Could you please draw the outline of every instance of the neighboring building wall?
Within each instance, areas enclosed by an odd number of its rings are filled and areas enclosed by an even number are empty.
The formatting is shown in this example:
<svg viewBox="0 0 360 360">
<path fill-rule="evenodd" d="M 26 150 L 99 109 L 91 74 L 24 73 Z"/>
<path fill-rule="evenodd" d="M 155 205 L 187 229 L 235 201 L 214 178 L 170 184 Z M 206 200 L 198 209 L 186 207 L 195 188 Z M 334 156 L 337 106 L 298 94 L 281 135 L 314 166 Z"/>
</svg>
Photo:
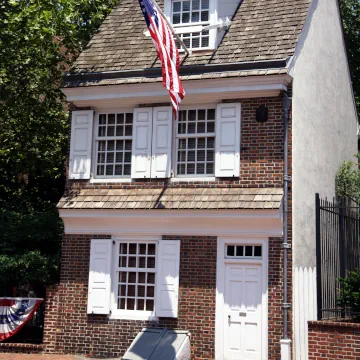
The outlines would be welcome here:
<svg viewBox="0 0 360 360">
<path fill-rule="evenodd" d="M 293 213 L 293 244 L 294 284 L 295 348 L 296 360 L 307 359 L 307 320 L 316 319 L 316 298 L 315 215 L 315 193 L 319 192 L 322 197 L 333 197 L 335 193 L 335 175 L 343 161 L 351 159 L 357 151 L 356 133 L 357 123 L 345 49 L 344 44 L 337 0 L 312 0 L 310 11 L 294 55 L 290 73 L 293 77 Z"/>
<path fill-rule="evenodd" d="M 84 354 L 93 357 L 120 357 L 130 345 L 136 334 L 144 327 L 164 327 L 189 330 L 191 334 L 192 356 L 194 360 L 210 360 L 215 358 L 215 309 L 216 287 L 216 237 L 180 236 L 163 236 L 164 239 L 181 239 L 179 306 L 179 315 L 178 319 L 161 318 L 159 322 L 134 321 L 126 320 L 109 320 L 106 315 L 87 315 L 88 276 L 89 272 L 90 238 L 108 238 L 108 235 L 65 235 L 63 240 L 62 255 L 61 280 L 59 286 L 49 288 L 44 340 L 45 351 L 49 353 Z M 280 359 L 280 341 L 282 334 L 282 283 L 281 238 L 269 238 L 269 359 Z"/>
<path fill-rule="evenodd" d="M 308 333 L 309 341 L 309 360 L 337 360 L 341 359 L 352 360 L 356 360 L 360 359 L 360 324 L 342 322 L 318 321 L 309 321 L 309 335 Z"/>
</svg>

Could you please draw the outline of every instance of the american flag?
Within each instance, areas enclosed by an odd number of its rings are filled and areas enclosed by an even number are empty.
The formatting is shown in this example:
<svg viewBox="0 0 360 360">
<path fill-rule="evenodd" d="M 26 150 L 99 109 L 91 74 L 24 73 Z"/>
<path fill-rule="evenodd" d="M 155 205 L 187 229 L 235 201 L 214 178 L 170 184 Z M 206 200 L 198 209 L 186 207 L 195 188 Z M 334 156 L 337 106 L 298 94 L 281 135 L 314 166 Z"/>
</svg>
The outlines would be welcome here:
<svg viewBox="0 0 360 360">
<path fill-rule="evenodd" d="M 140 6 L 159 57 L 162 65 L 162 70 L 163 84 L 169 92 L 175 117 L 176 120 L 179 109 L 179 105 L 185 94 L 179 75 L 180 58 L 178 50 L 176 46 L 174 38 L 169 26 L 163 17 L 158 12 L 152 0 L 139 0 Z"/>
</svg>

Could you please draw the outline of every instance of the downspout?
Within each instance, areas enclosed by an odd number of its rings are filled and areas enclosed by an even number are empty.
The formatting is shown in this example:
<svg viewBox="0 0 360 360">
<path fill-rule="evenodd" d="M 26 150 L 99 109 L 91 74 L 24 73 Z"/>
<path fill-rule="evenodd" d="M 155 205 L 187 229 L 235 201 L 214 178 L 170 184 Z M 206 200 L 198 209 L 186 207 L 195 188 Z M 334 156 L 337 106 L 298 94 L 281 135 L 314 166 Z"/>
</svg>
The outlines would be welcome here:
<svg viewBox="0 0 360 360">
<path fill-rule="evenodd" d="M 282 97 L 284 128 L 284 181 L 283 186 L 284 186 L 283 209 L 283 338 L 281 341 L 281 360 L 289 360 L 291 357 L 291 341 L 288 335 L 288 311 L 291 305 L 287 302 L 288 300 L 288 260 L 287 262 L 288 252 L 291 248 L 291 246 L 288 242 L 288 190 L 290 179 L 288 172 L 288 152 L 289 148 L 288 144 L 289 130 L 289 123 L 291 99 L 286 92 Z"/>
</svg>

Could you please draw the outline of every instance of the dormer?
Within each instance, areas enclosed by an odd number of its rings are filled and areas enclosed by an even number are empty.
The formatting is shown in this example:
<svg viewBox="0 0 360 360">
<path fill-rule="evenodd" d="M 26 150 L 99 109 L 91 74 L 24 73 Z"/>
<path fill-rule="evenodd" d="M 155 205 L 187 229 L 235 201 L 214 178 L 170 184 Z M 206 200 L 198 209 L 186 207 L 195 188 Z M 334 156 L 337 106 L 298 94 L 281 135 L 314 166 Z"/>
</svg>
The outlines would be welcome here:
<svg viewBox="0 0 360 360">
<path fill-rule="evenodd" d="M 236 9 L 239 4 L 239 0 L 229 0 L 220 4 L 220 0 L 165 0 L 164 7 L 164 12 L 178 34 L 188 49 L 195 50 L 215 50 L 223 36 L 226 26 L 229 26 L 229 19 L 231 19 Z"/>
</svg>

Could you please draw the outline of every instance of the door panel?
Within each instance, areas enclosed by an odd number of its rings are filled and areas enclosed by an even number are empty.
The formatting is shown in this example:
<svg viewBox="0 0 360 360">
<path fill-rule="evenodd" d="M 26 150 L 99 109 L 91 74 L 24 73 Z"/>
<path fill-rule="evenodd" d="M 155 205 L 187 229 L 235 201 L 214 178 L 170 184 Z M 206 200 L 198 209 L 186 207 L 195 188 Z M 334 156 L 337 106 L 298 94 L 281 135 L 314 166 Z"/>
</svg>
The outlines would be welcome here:
<svg viewBox="0 0 360 360">
<path fill-rule="evenodd" d="M 225 360 L 261 360 L 262 344 L 261 327 L 262 290 L 261 265 L 227 264 L 225 274 L 225 294 L 224 299 L 225 304 L 224 309 L 225 313 L 224 330 L 224 356 Z"/>
</svg>

